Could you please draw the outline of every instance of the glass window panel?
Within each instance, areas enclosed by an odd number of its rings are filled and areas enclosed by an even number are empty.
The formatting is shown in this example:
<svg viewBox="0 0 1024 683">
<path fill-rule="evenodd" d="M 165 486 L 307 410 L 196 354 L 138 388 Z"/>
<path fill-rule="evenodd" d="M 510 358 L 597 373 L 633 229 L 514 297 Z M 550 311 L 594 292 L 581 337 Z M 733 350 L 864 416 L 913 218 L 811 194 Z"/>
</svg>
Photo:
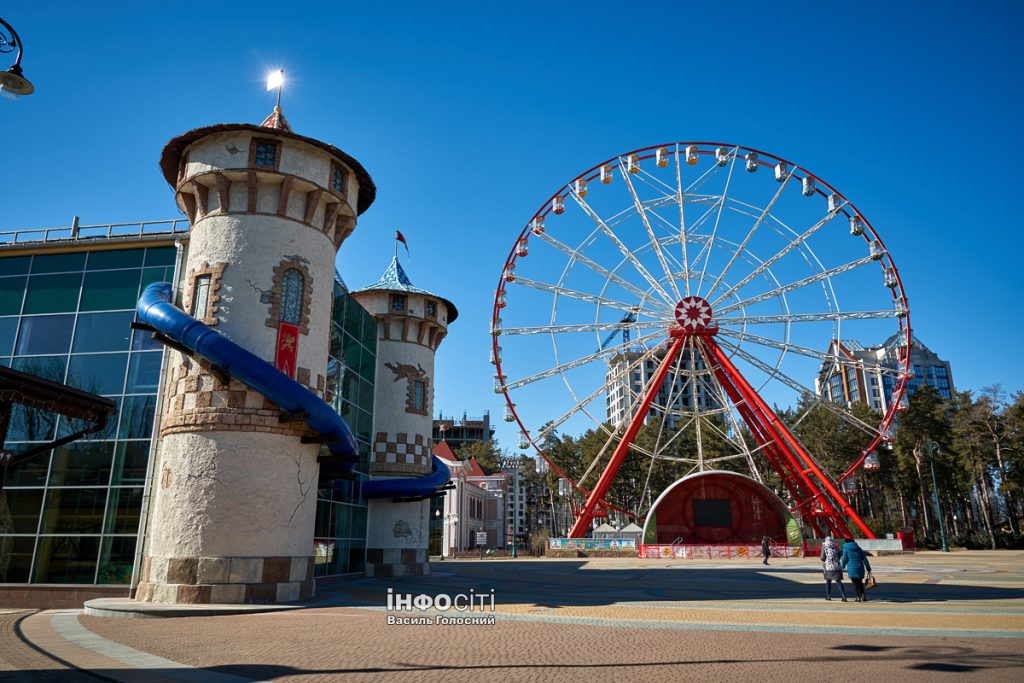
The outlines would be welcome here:
<svg viewBox="0 0 1024 683">
<path fill-rule="evenodd" d="M 173 266 L 175 261 L 176 252 L 176 248 L 172 247 L 161 247 L 157 248 L 148 248 L 146 253 L 145 262 L 145 266 Z"/>
<path fill-rule="evenodd" d="M 358 339 L 360 337 L 365 311 L 359 303 L 350 297 L 347 297 L 344 322 L 343 326 L 346 331 Z"/>
<path fill-rule="evenodd" d="M 62 536 L 40 537 L 37 545 L 33 583 L 85 583 L 89 584 L 94 583 L 100 537 Z"/>
<path fill-rule="evenodd" d="M 352 507 L 344 504 L 334 504 L 334 522 L 331 536 L 338 538 L 349 538 L 352 516 Z"/>
<path fill-rule="evenodd" d="M 118 442 L 115 451 L 115 460 L 113 476 L 111 480 L 111 485 L 128 484 L 144 484 L 145 480 L 151 441 L 141 441 Z"/>
<path fill-rule="evenodd" d="M 354 339 L 348 335 L 344 335 L 343 340 L 343 357 L 342 359 L 347 367 L 354 370 L 359 369 L 361 348 L 359 344 L 355 343 Z"/>
<path fill-rule="evenodd" d="M 88 311 L 122 309 L 134 309 L 137 302 L 140 273 L 138 269 L 109 271 L 86 273 L 82 292 L 81 311 Z"/>
<path fill-rule="evenodd" d="M 331 516 L 333 505 L 329 500 L 318 499 L 317 503 L 314 535 L 317 537 L 326 537 L 331 535 L 332 521 L 332 516 Z"/>
<path fill-rule="evenodd" d="M 139 290 L 139 293 L 151 284 L 158 282 L 170 282 L 173 277 L 173 268 L 156 267 L 154 268 L 145 268 L 142 272 L 142 278 Z"/>
<path fill-rule="evenodd" d="M 130 311 L 111 313 L 80 314 L 78 318 L 72 352 L 89 352 L 124 351 L 128 350 L 132 331 L 130 325 L 134 317 L 134 312 Z"/>
<path fill-rule="evenodd" d="M 318 539 L 314 540 L 314 576 L 325 576 L 328 572 L 328 568 L 334 560 L 334 547 L 335 543 L 333 539 Z"/>
<path fill-rule="evenodd" d="M 37 534 L 39 518 L 44 493 L 42 489 L 5 489 L 0 492 L 0 499 L 6 504 L 10 517 L 8 522 L 0 521 L 4 532 L 18 534 Z"/>
<path fill-rule="evenodd" d="M 22 256 L 20 257 L 14 257 L 0 258 L 0 276 L 26 274 L 29 272 L 29 268 L 31 261 L 31 256 Z"/>
<path fill-rule="evenodd" d="M 114 439 L 117 430 L 118 416 L 116 412 L 108 421 L 107 425 L 103 429 L 98 432 L 88 434 L 82 437 L 82 441 L 97 441 L 110 440 Z M 57 432 L 58 437 L 66 436 L 74 432 L 79 431 L 91 425 L 79 420 L 70 420 L 61 418 Z M 121 397 L 111 397 L 114 401 L 118 411 L 120 411 Z"/>
<path fill-rule="evenodd" d="M 26 277 L 6 277 L 0 279 L 0 315 L 15 315 L 20 313 L 24 296 L 27 279 Z"/>
<path fill-rule="evenodd" d="M 303 308 L 304 280 L 302 273 L 295 269 L 288 269 L 284 274 L 281 291 L 281 310 L 280 319 L 284 322 L 300 325 Z"/>
<path fill-rule="evenodd" d="M 6 356 L 12 353 L 19 323 L 19 317 L 9 317 L 7 318 L 0 318 L 0 355 Z"/>
<path fill-rule="evenodd" d="M 84 266 L 86 256 L 86 252 L 78 252 L 74 253 L 55 254 L 34 256 L 31 273 L 53 273 L 71 271 L 81 271 Z"/>
<path fill-rule="evenodd" d="M 63 383 L 67 361 L 67 356 L 39 356 L 15 358 L 12 365 L 13 369 L 56 382 Z"/>
<path fill-rule="evenodd" d="M 132 351 L 158 350 L 163 348 L 162 344 L 152 338 L 152 333 L 144 330 L 133 330 Z"/>
<path fill-rule="evenodd" d="M 35 276 L 29 277 L 24 309 L 25 314 L 71 312 L 76 311 L 82 282 L 82 273 L 66 273 L 55 275 Z"/>
<path fill-rule="evenodd" d="M 131 356 L 125 393 L 156 393 L 158 388 L 162 354 L 155 352 L 148 352 L 144 353 L 133 353 Z"/>
<path fill-rule="evenodd" d="M 21 319 L 21 328 L 15 353 L 17 355 L 36 355 L 62 353 L 66 353 L 70 344 L 72 331 L 74 324 L 74 315 L 29 316 Z"/>
<path fill-rule="evenodd" d="M 98 584 L 129 584 L 131 580 L 136 542 L 136 537 L 103 537 L 97 579 Z"/>
<path fill-rule="evenodd" d="M 274 168 L 276 164 L 277 143 L 272 141 L 265 142 L 256 141 L 256 149 L 254 157 L 254 165 L 258 167 L 265 167 Z"/>
<path fill-rule="evenodd" d="M 207 313 L 211 283 L 211 275 L 200 275 L 195 278 L 193 286 L 192 306 L 189 314 L 198 319 L 202 319 L 207 317 Z"/>
<path fill-rule="evenodd" d="M 0 536 L 0 554 L 3 558 L 0 562 L 0 583 L 29 583 L 31 562 L 35 544 L 35 537 L 22 537 Z"/>
<path fill-rule="evenodd" d="M 360 506 L 351 506 L 352 516 L 352 524 L 349 537 L 361 539 L 366 539 L 367 519 L 367 508 Z"/>
<path fill-rule="evenodd" d="M 13 407 L 7 435 L 7 441 L 47 441 L 52 440 L 58 416 L 56 414 L 28 408 L 20 404 Z"/>
<path fill-rule="evenodd" d="M 102 395 L 122 393 L 124 382 L 125 369 L 128 361 L 128 353 L 104 354 L 72 355 L 70 361 L 67 377 L 65 383 L 88 392 Z"/>
<path fill-rule="evenodd" d="M 123 399 L 120 421 L 120 427 L 118 433 L 120 438 L 149 438 L 151 435 L 157 398 L 154 394 L 146 396 L 128 396 Z"/>
<path fill-rule="evenodd" d="M 99 270 L 125 268 L 137 268 L 142 266 L 145 249 L 121 249 L 117 250 L 89 252 L 86 270 Z"/>
<path fill-rule="evenodd" d="M 49 452 L 35 456 L 20 464 L 8 467 L 4 487 L 21 486 L 45 486 L 50 456 Z M 40 444 L 7 444 L 6 448 L 16 453 L 22 452 L 36 447 Z"/>
<path fill-rule="evenodd" d="M 108 508 L 105 525 L 105 533 L 122 534 L 137 534 L 139 523 L 143 493 L 143 488 L 124 488 L 118 487 L 109 489 L 108 502 Z"/>
<path fill-rule="evenodd" d="M 47 490 L 40 533 L 44 534 L 77 533 L 101 533 L 107 493 L 106 488 L 52 488 Z"/>
<path fill-rule="evenodd" d="M 49 482 L 51 486 L 105 486 L 109 483 L 114 449 L 113 442 L 91 441 L 80 441 L 54 449 L 50 471 Z"/>
</svg>

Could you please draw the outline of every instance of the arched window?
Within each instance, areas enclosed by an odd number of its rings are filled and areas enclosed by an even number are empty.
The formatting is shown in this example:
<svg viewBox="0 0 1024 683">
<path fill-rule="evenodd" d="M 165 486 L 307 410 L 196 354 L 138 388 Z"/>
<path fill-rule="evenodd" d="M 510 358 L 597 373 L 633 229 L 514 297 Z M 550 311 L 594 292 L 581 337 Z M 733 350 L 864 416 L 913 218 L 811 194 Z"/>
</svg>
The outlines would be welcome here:
<svg viewBox="0 0 1024 683">
<path fill-rule="evenodd" d="M 293 268 L 286 270 L 282 280 L 281 294 L 280 321 L 300 325 L 302 317 L 303 305 L 303 297 L 305 284 L 303 274 L 298 270 Z"/>
</svg>

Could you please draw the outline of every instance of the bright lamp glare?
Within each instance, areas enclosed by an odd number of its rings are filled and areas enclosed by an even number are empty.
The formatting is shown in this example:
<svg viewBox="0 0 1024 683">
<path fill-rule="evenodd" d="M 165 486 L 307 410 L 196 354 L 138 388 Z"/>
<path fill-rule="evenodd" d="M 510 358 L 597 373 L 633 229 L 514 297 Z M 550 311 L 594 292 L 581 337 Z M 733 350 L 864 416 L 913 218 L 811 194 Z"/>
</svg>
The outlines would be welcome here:
<svg viewBox="0 0 1024 683">
<path fill-rule="evenodd" d="M 284 70 L 276 70 L 278 71 L 271 72 L 267 81 L 267 91 L 282 87 L 284 80 Z"/>
</svg>

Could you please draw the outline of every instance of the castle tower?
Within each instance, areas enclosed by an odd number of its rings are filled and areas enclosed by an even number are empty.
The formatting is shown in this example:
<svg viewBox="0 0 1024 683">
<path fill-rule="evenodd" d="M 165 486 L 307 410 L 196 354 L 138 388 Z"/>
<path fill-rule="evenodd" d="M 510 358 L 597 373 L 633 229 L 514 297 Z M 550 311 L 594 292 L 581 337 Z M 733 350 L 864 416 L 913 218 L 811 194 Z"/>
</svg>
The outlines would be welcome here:
<svg viewBox="0 0 1024 683">
<path fill-rule="evenodd" d="M 451 302 L 427 291 L 414 287 L 395 256 L 378 282 L 352 294 L 378 320 L 378 339 L 374 407 L 375 433 L 369 470 L 375 479 L 424 475 L 431 471 L 434 364 L 435 352 L 459 313 Z M 391 498 L 369 499 L 366 573 L 371 577 L 428 574 L 429 499 L 402 501 Z"/>
<path fill-rule="evenodd" d="M 163 151 L 160 165 L 192 227 L 179 307 L 186 313 L 289 376 L 321 398 L 325 393 L 334 266 L 336 252 L 374 199 L 375 187 L 364 167 L 333 145 L 295 134 L 278 108 L 262 125 L 221 124 L 193 130 L 171 140 Z M 136 599 L 162 603 L 236 603 L 290 601 L 313 596 L 313 539 L 320 445 L 300 414 L 285 415 L 274 401 L 202 358 L 170 352 L 147 549 Z"/>
</svg>

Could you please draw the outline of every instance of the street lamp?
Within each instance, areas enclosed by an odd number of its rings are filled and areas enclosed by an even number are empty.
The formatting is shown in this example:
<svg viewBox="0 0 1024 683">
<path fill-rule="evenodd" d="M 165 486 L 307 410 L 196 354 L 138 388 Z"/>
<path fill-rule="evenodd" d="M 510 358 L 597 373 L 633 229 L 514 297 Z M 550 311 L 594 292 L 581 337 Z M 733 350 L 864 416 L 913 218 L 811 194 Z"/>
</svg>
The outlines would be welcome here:
<svg viewBox="0 0 1024 683">
<path fill-rule="evenodd" d="M 439 549 L 439 561 L 443 561 L 444 557 L 444 531 L 442 527 L 442 533 L 441 546 Z M 435 519 L 440 521 L 441 513 L 441 509 L 435 509 L 434 512 Z"/>
<path fill-rule="evenodd" d="M 31 95 L 34 91 L 34 85 L 22 75 L 23 71 L 20 65 L 23 51 L 22 46 L 22 41 L 12 26 L 0 17 L 0 24 L 6 29 L 7 33 L 0 31 L 0 53 L 9 53 L 17 49 L 15 63 L 8 69 L 0 73 L 0 94 L 7 99 L 16 99 L 20 96 Z"/>
<path fill-rule="evenodd" d="M 932 490 L 933 503 L 935 508 L 935 513 L 939 526 L 941 543 L 943 552 L 950 552 L 945 533 L 944 524 L 937 490 L 937 486 L 934 465 L 934 461 L 933 448 L 938 451 L 939 445 L 930 439 L 925 442 L 927 453 L 929 460 L 932 482 L 933 485 Z"/>
<path fill-rule="evenodd" d="M 446 525 L 450 525 L 451 529 L 450 537 L 455 537 L 456 535 L 459 518 L 457 513 L 448 513 L 445 517 Z M 457 552 L 458 548 L 457 540 L 455 544 L 456 554 Z"/>
</svg>

